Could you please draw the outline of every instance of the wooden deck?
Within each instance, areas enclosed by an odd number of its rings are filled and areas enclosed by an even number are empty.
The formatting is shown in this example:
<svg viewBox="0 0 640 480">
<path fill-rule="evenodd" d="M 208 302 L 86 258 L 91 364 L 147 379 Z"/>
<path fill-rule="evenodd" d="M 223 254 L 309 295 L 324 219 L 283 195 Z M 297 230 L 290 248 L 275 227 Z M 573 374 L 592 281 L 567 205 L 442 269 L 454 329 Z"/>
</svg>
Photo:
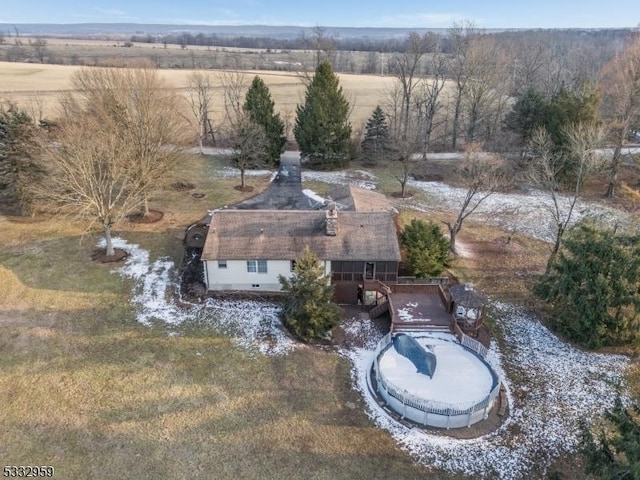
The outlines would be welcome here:
<svg viewBox="0 0 640 480">
<path fill-rule="evenodd" d="M 442 290 L 438 288 L 407 291 L 397 291 L 395 287 L 389 297 L 392 326 L 391 331 L 426 330 L 451 331 L 452 318 L 446 307 Z"/>
</svg>

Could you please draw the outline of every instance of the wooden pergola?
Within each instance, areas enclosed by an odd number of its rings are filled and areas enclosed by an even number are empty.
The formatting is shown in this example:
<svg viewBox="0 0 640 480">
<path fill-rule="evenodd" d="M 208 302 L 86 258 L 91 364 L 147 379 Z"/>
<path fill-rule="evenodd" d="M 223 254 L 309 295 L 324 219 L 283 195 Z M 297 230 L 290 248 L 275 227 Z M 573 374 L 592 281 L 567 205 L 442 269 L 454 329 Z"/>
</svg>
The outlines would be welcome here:
<svg viewBox="0 0 640 480">
<path fill-rule="evenodd" d="M 457 325 L 466 333 L 470 333 L 475 336 L 483 323 L 484 311 L 487 301 L 486 297 L 475 290 L 473 286 L 469 283 L 456 285 L 449 287 L 449 311 L 455 319 Z"/>
</svg>

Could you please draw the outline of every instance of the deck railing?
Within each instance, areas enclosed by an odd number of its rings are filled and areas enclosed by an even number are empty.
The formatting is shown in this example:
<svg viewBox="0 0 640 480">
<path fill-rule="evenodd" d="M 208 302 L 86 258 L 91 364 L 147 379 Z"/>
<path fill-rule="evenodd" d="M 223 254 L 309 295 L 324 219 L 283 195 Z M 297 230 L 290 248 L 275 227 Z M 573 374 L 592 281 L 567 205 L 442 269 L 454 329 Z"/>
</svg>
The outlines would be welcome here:
<svg viewBox="0 0 640 480">
<path fill-rule="evenodd" d="M 428 414 L 432 413 L 445 416 L 472 415 L 477 412 L 484 410 L 483 415 L 486 419 L 490 407 L 495 398 L 499 395 L 501 385 L 500 378 L 487 396 L 481 399 L 471 401 L 455 403 L 449 403 L 427 400 L 417 397 L 391 383 L 380 371 L 378 360 L 380 354 L 392 341 L 393 335 L 391 332 L 381 339 L 376 348 L 374 363 L 374 371 L 378 389 L 382 388 L 390 395 L 394 397 L 403 404 L 424 412 Z M 485 346 L 463 334 L 460 343 L 488 361 L 489 353 Z"/>
<path fill-rule="evenodd" d="M 396 279 L 398 284 L 423 285 L 448 285 L 449 279 L 448 277 L 441 277 L 419 278 L 407 276 L 400 276 Z"/>
</svg>

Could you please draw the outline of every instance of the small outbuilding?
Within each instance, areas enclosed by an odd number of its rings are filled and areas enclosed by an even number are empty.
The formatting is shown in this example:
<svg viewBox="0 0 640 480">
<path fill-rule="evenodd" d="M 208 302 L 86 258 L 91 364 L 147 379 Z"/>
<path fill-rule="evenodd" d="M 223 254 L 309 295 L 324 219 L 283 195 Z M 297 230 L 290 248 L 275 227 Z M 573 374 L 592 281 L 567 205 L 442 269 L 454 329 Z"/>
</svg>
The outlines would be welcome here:
<svg viewBox="0 0 640 480">
<path fill-rule="evenodd" d="M 471 333 L 476 335 L 483 323 L 484 309 L 487 303 L 486 297 L 475 290 L 471 283 L 449 286 L 449 311 L 454 317 L 458 326 L 466 333 Z"/>
</svg>

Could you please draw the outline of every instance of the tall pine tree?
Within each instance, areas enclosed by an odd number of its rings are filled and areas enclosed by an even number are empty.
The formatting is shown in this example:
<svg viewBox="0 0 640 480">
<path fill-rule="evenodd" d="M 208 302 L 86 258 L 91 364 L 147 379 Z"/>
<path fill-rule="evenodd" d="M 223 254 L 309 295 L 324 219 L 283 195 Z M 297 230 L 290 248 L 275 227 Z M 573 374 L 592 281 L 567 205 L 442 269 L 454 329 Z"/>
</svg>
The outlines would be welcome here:
<svg viewBox="0 0 640 480">
<path fill-rule="evenodd" d="M 273 164 L 277 164 L 286 140 L 284 133 L 284 124 L 279 115 L 274 112 L 274 103 L 268 88 L 259 76 L 255 76 L 246 94 L 244 108 L 253 122 L 263 128 L 269 144 L 269 161 Z"/>
<path fill-rule="evenodd" d="M 333 288 L 329 283 L 322 266 L 315 255 L 306 246 L 303 252 L 296 262 L 293 276 L 289 278 L 280 275 L 279 279 L 285 299 L 281 315 L 285 324 L 294 335 L 304 340 L 309 340 L 315 337 L 322 337 L 334 326 L 338 323 L 340 316 L 340 308 L 332 302 Z"/>
<path fill-rule="evenodd" d="M 363 158 L 366 163 L 374 165 L 383 160 L 391 152 L 391 141 L 387 119 L 386 115 L 378 104 L 366 124 L 364 138 L 362 142 L 362 152 Z"/>
<path fill-rule="evenodd" d="M 541 278 L 534 290 L 537 295 L 548 302 L 554 312 L 550 324 L 569 338 L 586 347 L 597 348 L 603 345 L 616 345 L 637 341 L 640 321 L 640 235 L 615 234 L 611 231 L 602 231 L 586 225 L 580 225 L 571 231 L 552 266 L 550 273 Z"/>
<path fill-rule="evenodd" d="M 0 106 L 0 201 L 5 208 L 5 212 L 11 213 L 26 214 L 32 212 L 33 200 L 32 187 L 39 182 L 44 174 L 43 168 L 36 160 L 39 147 L 36 141 L 36 128 L 28 115 L 14 105 L 10 104 L 7 108 Z"/>
<path fill-rule="evenodd" d="M 309 159 L 309 166 L 321 169 L 328 169 L 345 167 L 350 159 L 350 146 L 351 126 L 348 119 L 349 115 L 349 104 L 345 98 L 337 76 L 333 72 L 330 63 L 325 61 L 318 66 L 314 76 L 306 91 L 304 105 L 297 106 L 297 116 L 294 132 L 302 157 Z"/>
<path fill-rule="evenodd" d="M 421 278 L 440 275 L 448 264 L 449 243 L 442 233 L 438 225 L 433 222 L 426 222 L 416 219 L 412 219 L 411 223 L 405 227 L 401 235 L 401 241 L 405 252 L 406 262 L 416 277 Z"/>
</svg>

